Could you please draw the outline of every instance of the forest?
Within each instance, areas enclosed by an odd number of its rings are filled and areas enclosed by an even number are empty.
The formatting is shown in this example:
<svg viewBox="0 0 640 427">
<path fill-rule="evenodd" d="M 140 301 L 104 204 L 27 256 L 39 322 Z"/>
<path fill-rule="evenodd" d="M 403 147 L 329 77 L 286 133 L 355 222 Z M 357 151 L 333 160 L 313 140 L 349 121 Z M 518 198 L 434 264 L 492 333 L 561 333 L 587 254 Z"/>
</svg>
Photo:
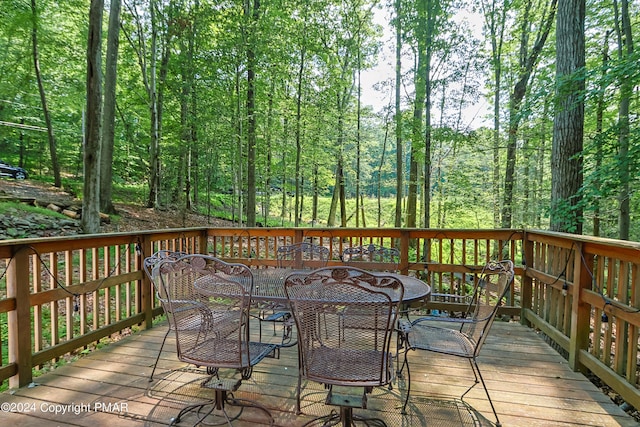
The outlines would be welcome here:
<svg viewBox="0 0 640 427">
<path fill-rule="evenodd" d="M 100 212 L 113 213 L 114 195 L 131 188 L 147 207 L 208 212 L 224 208 L 240 226 L 283 225 L 300 226 L 464 228 L 537 228 L 638 241 L 640 138 L 638 123 L 640 58 L 632 43 L 640 20 L 639 6 L 624 0 L 466 0 L 2 0 L 0 15 L 0 160 L 26 168 L 30 178 L 81 189 L 84 232 L 95 232 Z"/>
</svg>

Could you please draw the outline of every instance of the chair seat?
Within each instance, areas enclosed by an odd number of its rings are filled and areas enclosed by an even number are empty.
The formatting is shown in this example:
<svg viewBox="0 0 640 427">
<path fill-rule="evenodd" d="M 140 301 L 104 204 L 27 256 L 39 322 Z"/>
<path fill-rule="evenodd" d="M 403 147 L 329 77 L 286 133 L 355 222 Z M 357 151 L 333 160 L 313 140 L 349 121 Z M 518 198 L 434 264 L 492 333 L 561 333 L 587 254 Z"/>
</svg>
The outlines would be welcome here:
<svg viewBox="0 0 640 427">
<path fill-rule="evenodd" d="M 381 351 L 369 350 L 353 350 L 322 347 L 313 352 L 313 359 L 305 361 L 307 369 L 307 379 L 327 384 L 347 384 L 361 386 L 377 386 L 386 383 L 386 378 L 381 378 L 380 361 L 384 359 L 386 366 L 385 372 L 389 372 L 393 365 L 391 353 L 387 353 L 386 358 Z"/>
<path fill-rule="evenodd" d="M 457 330 L 448 328 L 429 325 L 422 323 L 412 325 L 407 336 L 409 348 L 449 354 L 467 358 L 474 358 L 475 344 L 469 337 Z"/>
<path fill-rule="evenodd" d="M 242 343 L 242 351 L 238 350 L 238 340 L 228 339 L 219 339 L 213 338 L 200 341 L 191 348 L 183 348 L 180 357 L 181 360 L 198 365 L 206 366 L 209 360 L 215 359 L 217 362 L 216 366 L 224 368 L 225 367 L 240 369 L 250 367 L 258 363 L 263 359 L 273 353 L 278 346 L 276 344 L 272 344 L 257 342 L 249 342 L 248 359 L 245 343 Z"/>
</svg>

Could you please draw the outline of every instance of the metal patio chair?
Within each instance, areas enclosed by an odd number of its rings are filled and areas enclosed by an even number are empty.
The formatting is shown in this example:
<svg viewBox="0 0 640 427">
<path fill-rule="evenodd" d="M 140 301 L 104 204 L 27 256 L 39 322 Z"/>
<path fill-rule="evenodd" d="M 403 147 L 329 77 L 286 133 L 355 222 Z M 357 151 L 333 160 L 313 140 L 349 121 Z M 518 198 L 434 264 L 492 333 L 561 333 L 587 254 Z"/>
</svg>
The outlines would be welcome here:
<svg viewBox="0 0 640 427">
<path fill-rule="evenodd" d="M 219 411 L 224 418 L 223 423 L 229 423 L 240 415 L 230 416 L 226 409 L 227 405 L 259 408 L 268 415 L 269 424 L 273 424 L 273 419 L 268 410 L 256 403 L 234 398 L 233 394 L 240 386 L 242 381 L 251 377 L 254 366 L 268 356 L 278 357 L 280 348 L 276 345 L 250 341 L 249 313 L 253 283 L 251 270 L 243 264 L 229 264 L 208 255 L 188 255 L 175 259 L 162 260 L 152 268 L 152 277 L 161 283 L 166 291 L 168 310 L 167 314 L 172 320 L 176 337 L 178 360 L 206 368 L 208 376 L 202 383 L 202 387 L 212 390 L 213 396 L 209 401 L 195 403 L 182 409 L 172 421 L 172 425 L 178 423 L 187 412 L 196 411 L 199 423 L 207 424 L 206 418 Z M 218 374 L 220 369 L 234 369 L 240 376 L 221 378 Z"/>
<path fill-rule="evenodd" d="M 297 270 L 319 268 L 326 266 L 329 258 L 329 249 L 323 246 L 307 242 L 302 242 L 289 245 L 284 245 L 277 248 L 277 264 L 278 268 Z M 258 306 L 258 316 L 260 328 L 259 335 L 261 340 L 262 334 L 262 322 L 268 322 L 272 323 L 274 337 L 276 334 L 276 323 L 282 323 L 284 329 L 282 340 L 283 345 L 291 340 L 291 314 L 286 306 L 272 302 L 267 303 L 263 303 Z"/>
<path fill-rule="evenodd" d="M 329 250 L 327 247 L 307 242 L 301 242 L 288 245 L 284 245 L 277 248 L 277 264 L 279 268 L 300 269 L 314 269 L 321 268 L 326 266 L 329 258 Z"/>
<path fill-rule="evenodd" d="M 479 382 L 481 382 L 496 419 L 496 426 L 501 426 L 499 419 L 483 378 L 480 371 L 477 359 L 488 335 L 497 313 L 498 309 L 510 288 L 514 277 L 514 267 L 511 260 L 493 261 L 486 264 L 476 279 L 473 294 L 462 318 L 424 316 L 411 321 L 402 320 L 399 324 L 399 344 L 406 349 L 404 361 L 400 371 L 406 367 L 407 373 L 407 393 L 403 409 L 405 414 L 409 398 L 411 385 L 410 372 L 407 356 L 409 351 L 420 350 L 467 359 L 472 367 L 475 379 L 474 383 L 462 394 L 461 399 Z"/>
<path fill-rule="evenodd" d="M 396 248 L 383 246 L 370 243 L 371 244 L 345 248 L 341 257 L 343 262 L 347 265 L 373 271 L 383 271 L 395 273 L 399 271 L 400 251 Z M 351 328 L 355 329 L 371 327 L 367 316 L 357 316 L 358 307 L 352 307 L 348 310 L 352 311 L 350 316 L 344 316 L 343 321 L 343 331 Z M 406 307 L 401 311 L 406 313 Z"/>
<path fill-rule="evenodd" d="M 183 256 L 187 255 L 185 252 L 165 250 L 159 250 L 152 255 L 144 259 L 143 264 L 144 270 L 151 281 L 157 298 L 161 305 L 165 314 L 167 313 L 169 308 L 167 296 L 162 284 L 155 281 L 152 276 L 152 268 L 163 260 L 175 260 Z M 163 349 L 169 334 L 173 329 L 172 320 L 171 316 L 166 315 L 169 326 L 164 336 L 150 375 L 149 381 L 153 381 L 153 377 Z"/>
<path fill-rule="evenodd" d="M 389 385 L 394 377 L 394 354 L 389 347 L 404 289 L 402 284 L 397 278 L 387 275 L 367 272 L 357 268 L 340 266 L 315 270 L 307 274 L 296 272 L 285 278 L 285 292 L 289 301 L 298 332 L 299 366 L 296 410 L 301 413 L 302 379 L 324 384 L 328 391 L 326 405 L 340 406 L 340 414 L 335 413 L 310 421 L 307 425 L 323 420 L 326 425 L 340 424 L 350 426 L 356 421 L 362 421 L 369 425 L 386 425 L 382 420 L 364 418 L 353 414 L 353 408 L 367 408 L 367 395 L 374 387 Z M 347 337 L 343 339 L 344 316 L 349 316 L 350 308 L 357 307 L 353 312 L 359 317 L 364 315 L 370 318 L 371 328 L 349 330 Z"/>
<path fill-rule="evenodd" d="M 397 248 L 391 247 L 387 247 L 370 243 L 371 244 L 345 248 L 342 254 L 342 260 L 345 264 L 369 270 L 375 270 L 395 272 L 399 271 L 400 252 Z"/>
</svg>

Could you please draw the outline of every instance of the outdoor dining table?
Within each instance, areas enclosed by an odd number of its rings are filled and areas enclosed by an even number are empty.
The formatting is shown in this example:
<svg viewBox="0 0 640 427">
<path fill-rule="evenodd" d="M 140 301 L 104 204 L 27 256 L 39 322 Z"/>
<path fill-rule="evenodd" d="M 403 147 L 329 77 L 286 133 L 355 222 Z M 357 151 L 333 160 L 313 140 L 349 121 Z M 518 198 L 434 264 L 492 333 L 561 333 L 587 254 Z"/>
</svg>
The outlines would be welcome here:
<svg viewBox="0 0 640 427">
<path fill-rule="evenodd" d="M 252 300 L 258 302 L 268 302 L 277 303 L 283 306 L 287 304 L 287 300 L 284 285 L 285 279 L 289 274 L 302 272 L 307 274 L 313 270 L 301 270 L 278 268 L 263 268 L 252 270 L 254 283 L 254 287 L 252 295 Z M 377 274 L 382 274 L 396 277 L 403 284 L 404 290 L 404 295 L 402 301 L 402 305 L 408 305 L 414 302 L 428 299 L 431 292 L 430 286 L 423 281 L 416 277 L 394 273 L 384 272 L 377 272 Z"/>
<path fill-rule="evenodd" d="M 295 273 L 309 273 L 314 270 L 302 270 L 282 268 L 258 268 L 252 269 L 253 281 L 253 291 L 251 297 L 253 304 L 271 310 L 272 314 L 266 318 L 270 321 L 285 321 L 285 330 L 282 347 L 294 346 L 296 342 L 291 340 L 291 329 L 293 325 L 289 313 L 289 303 L 285 290 L 285 280 L 288 275 Z M 395 273 L 385 272 L 374 272 L 376 273 L 395 277 L 403 284 L 404 290 L 402 301 L 400 301 L 402 307 L 401 314 L 406 314 L 409 306 L 415 302 L 427 300 L 430 296 L 431 287 L 417 277 Z M 235 280 L 243 280 L 241 277 Z"/>
</svg>

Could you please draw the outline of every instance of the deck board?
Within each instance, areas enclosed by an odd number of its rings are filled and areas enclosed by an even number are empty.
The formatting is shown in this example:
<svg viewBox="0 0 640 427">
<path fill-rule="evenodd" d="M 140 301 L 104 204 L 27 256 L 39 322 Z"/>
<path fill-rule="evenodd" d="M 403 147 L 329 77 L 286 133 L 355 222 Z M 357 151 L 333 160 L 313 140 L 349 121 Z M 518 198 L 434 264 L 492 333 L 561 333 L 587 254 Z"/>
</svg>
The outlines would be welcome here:
<svg viewBox="0 0 640 427">
<path fill-rule="evenodd" d="M 167 341 L 152 383 L 148 378 L 166 330 L 164 324 L 147 331 L 139 332 L 35 379 L 36 386 L 23 388 L 0 394 L 0 402 L 19 405 L 32 411 L 24 413 L 0 412 L 1 425 L 40 426 L 66 425 L 91 427 L 150 426 L 166 425 L 184 405 L 208 394 L 199 385 L 204 373 L 177 360 L 172 336 Z M 637 426 L 636 421 L 617 406 L 581 374 L 570 370 L 566 361 L 532 330 L 516 323 L 496 322 L 479 362 L 503 426 Z M 481 385 L 476 386 L 462 402 L 458 398 L 474 378 L 467 361 L 427 354 L 423 352 L 410 352 L 412 391 L 408 415 L 402 416 L 400 410 L 405 393 L 406 379 L 400 379 L 391 390 L 379 387 L 369 398 L 368 410 L 355 412 L 382 417 L 389 426 L 472 425 L 489 426 L 495 421 Z M 280 359 L 266 359 L 256 367 L 252 377 L 243 383 L 236 396 L 256 400 L 270 410 L 277 426 L 298 426 L 316 416 L 328 413 L 330 408 L 324 405 L 325 391 L 318 384 L 307 384 L 303 392 L 303 415 L 295 415 L 295 386 L 297 379 L 297 348 L 282 349 Z M 265 415 L 259 411 L 245 411 L 233 425 L 239 427 L 260 425 Z M 77 413 L 58 414 L 45 410 L 74 403 Z M 95 404 L 102 404 L 104 411 L 95 411 Z M 459 413 L 470 418 L 456 421 Z M 182 425 L 192 425 L 189 418 Z"/>
</svg>

